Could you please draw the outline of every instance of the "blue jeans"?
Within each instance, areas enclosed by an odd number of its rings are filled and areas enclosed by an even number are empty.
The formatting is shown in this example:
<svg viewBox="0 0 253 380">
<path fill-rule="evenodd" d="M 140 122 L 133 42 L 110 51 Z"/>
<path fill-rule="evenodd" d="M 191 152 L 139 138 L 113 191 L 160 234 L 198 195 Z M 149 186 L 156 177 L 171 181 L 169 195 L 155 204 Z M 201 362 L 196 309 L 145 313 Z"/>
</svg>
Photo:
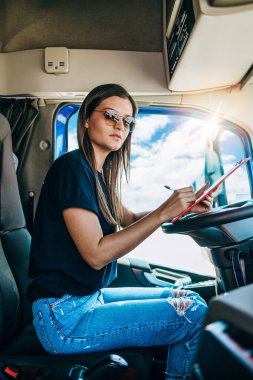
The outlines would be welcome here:
<svg viewBox="0 0 253 380">
<path fill-rule="evenodd" d="M 33 304 L 34 325 L 38 336 L 45 350 L 52 354 L 88 353 L 137 346 L 155 346 L 166 345 L 170 346 L 167 362 L 166 379 L 189 379 L 191 368 L 197 346 L 200 330 L 206 310 L 206 302 L 196 293 L 188 291 L 168 288 L 134 288 L 107 288 L 88 296 L 81 297 L 70 295 L 65 295 L 60 298 L 46 298 L 37 300 Z"/>
</svg>

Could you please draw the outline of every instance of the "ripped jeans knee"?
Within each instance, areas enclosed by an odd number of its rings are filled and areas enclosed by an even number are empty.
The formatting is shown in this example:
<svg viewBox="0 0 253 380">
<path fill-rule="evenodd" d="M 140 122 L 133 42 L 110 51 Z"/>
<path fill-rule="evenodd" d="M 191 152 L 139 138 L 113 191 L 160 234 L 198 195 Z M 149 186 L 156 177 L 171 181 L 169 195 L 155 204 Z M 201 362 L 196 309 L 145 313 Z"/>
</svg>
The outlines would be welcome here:
<svg viewBox="0 0 253 380">
<path fill-rule="evenodd" d="M 180 297 L 178 298 L 169 298 L 168 301 L 175 309 L 180 316 L 184 315 L 186 311 L 194 301 L 193 299 L 183 298 L 184 297 Z"/>
<path fill-rule="evenodd" d="M 191 322 L 195 322 L 200 327 L 203 323 L 204 317 L 206 313 L 207 307 L 206 303 L 197 293 L 185 290 L 186 289 L 173 289 L 173 297 L 170 297 L 167 299 L 169 304 L 173 306 L 179 316 L 184 316 Z"/>
</svg>

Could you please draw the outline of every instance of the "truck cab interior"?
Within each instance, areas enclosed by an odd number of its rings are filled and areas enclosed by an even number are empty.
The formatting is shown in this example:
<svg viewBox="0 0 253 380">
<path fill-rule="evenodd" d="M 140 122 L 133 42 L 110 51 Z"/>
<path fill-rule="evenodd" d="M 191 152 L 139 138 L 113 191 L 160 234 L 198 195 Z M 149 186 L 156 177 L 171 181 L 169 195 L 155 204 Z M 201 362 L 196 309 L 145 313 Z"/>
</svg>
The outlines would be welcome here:
<svg viewBox="0 0 253 380">
<path fill-rule="evenodd" d="M 192 372 L 192 380 L 237 379 L 253 379 L 253 373 L 253 165 L 252 161 L 253 119 L 252 105 L 253 101 L 253 2 L 249 0 L 114 0 L 108 2 L 101 0 L 48 1 L 0 0 L 0 277 L 0 379 L 64 379 L 71 378 L 102 380 L 111 379 L 162 380 L 166 361 L 166 349 L 133 347 L 115 351 L 80 355 L 63 355 L 51 356 L 44 351 L 37 338 L 32 323 L 31 305 L 26 298 L 26 290 L 29 283 L 27 272 L 34 217 L 42 184 L 49 168 L 56 158 L 77 147 L 76 127 L 78 110 L 87 93 L 96 86 L 105 83 L 117 83 L 123 85 L 137 102 L 139 109 L 137 123 L 132 140 L 130 181 L 122 183 L 122 202 L 133 211 L 142 211 L 156 207 L 170 195 L 164 184 L 176 188 L 191 185 L 197 191 L 207 180 L 211 185 L 238 162 L 248 157 L 251 158 L 223 182 L 214 193 L 213 209 L 201 215 L 188 214 L 173 224 L 169 219 L 149 238 L 138 247 L 118 261 L 118 276 L 111 286 L 118 287 L 179 287 L 196 291 L 208 302 L 208 310 Z"/>
</svg>

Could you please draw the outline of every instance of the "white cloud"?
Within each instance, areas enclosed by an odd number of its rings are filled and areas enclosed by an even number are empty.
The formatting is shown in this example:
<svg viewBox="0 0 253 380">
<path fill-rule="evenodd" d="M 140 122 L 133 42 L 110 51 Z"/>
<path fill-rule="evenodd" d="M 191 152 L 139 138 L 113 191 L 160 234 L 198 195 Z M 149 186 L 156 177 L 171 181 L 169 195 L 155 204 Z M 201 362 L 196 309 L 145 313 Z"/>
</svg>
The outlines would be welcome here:
<svg viewBox="0 0 253 380">
<path fill-rule="evenodd" d="M 151 139 L 158 129 L 162 129 L 166 127 L 170 121 L 171 117 L 167 115 L 148 115 L 150 116 L 145 116 L 138 118 L 137 124 L 135 129 L 134 132 L 134 140 L 137 142 L 141 141 L 142 142 Z"/>
<path fill-rule="evenodd" d="M 74 131 L 69 132 L 68 137 L 68 151 L 74 150 L 74 149 L 78 148 L 78 146 L 76 130 L 72 130 Z"/>
<path fill-rule="evenodd" d="M 163 188 L 164 183 L 177 188 L 191 185 L 193 181 L 203 174 L 204 168 L 204 159 L 206 139 L 204 128 L 199 127 L 199 120 L 191 119 L 180 125 L 178 125 L 176 129 L 164 136 L 163 140 L 159 140 L 155 142 L 147 144 L 137 143 L 138 139 L 134 137 L 134 151 L 138 156 L 132 163 L 130 181 L 130 188 L 123 187 L 123 199 L 128 207 L 138 210 L 144 210 L 154 208 L 171 194 Z M 165 129 L 166 125 L 162 124 L 162 128 Z M 173 123 L 172 118 L 169 123 Z"/>
</svg>

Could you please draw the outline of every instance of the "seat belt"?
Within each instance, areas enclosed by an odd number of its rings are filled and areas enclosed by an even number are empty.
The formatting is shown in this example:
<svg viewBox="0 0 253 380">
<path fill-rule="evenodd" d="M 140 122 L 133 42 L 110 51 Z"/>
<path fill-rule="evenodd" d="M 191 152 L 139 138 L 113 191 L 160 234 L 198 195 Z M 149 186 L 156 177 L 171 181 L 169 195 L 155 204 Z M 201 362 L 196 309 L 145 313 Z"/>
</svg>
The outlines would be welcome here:
<svg viewBox="0 0 253 380">
<path fill-rule="evenodd" d="M 18 368 L 12 365 L 3 365 L 3 363 L 0 363 L 0 380 L 12 380 L 16 379 L 23 380 L 31 380 L 35 379 L 41 368 L 42 367 L 35 367 L 31 366 L 27 367 L 22 367 Z"/>
<path fill-rule="evenodd" d="M 28 202 L 27 217 L 27 221 L 26 226 L 27 224 L 27 229 L 32 236 L 33 229 L 34 215 L 34 204 L 35 192 L 33 191 L 29 191 L 28 194 Z"/>
</svg>

